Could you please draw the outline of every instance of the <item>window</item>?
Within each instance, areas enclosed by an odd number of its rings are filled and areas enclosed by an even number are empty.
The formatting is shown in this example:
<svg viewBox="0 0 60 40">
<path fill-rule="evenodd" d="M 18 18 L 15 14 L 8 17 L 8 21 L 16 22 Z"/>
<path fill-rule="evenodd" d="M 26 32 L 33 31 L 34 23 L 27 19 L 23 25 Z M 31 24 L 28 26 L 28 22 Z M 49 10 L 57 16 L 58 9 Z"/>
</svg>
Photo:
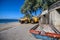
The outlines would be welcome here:
<svg viewBox="0 0 60 40">
<path fill-rule="evenodd" d="M 46 17 L 46 15 L 42 15 L 45 17 Z"/>
<path fill-rule="evenodd" d="M 56 9 L 59 14 L 60 14 L 60 8 L 58 9 Z"/>
</svg>

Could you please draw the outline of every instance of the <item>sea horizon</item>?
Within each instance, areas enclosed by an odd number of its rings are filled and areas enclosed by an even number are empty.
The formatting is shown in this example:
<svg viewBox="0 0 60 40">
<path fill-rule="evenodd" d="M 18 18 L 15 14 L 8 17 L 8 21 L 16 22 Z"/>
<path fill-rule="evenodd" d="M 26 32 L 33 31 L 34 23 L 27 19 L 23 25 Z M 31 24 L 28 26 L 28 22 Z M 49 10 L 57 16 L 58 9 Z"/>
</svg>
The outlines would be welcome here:
<svg viewBox="0 0 60 40">
<path fill-rule="evenodd" d="M 7 23 L 14 22 L 18 22 L 18 19 L 0 19 L 0 23 Z"/>
</svg>

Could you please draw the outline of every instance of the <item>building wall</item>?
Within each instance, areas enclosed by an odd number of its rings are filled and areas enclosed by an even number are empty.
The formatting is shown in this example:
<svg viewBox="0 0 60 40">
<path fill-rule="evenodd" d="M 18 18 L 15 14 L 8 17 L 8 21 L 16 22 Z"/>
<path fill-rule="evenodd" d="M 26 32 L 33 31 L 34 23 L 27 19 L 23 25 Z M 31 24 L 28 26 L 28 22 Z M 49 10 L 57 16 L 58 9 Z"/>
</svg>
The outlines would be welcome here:
<svg viewBox="0 0 60 40">
<path fill-rule="evenodd" d="M 46 17 L 42 16 L 41 17 L 40 22 L 41 24 L 45 24 L 46 22 Z"/>
<path fill-rule="evenodd" d="M 55 28 L 60 31 L 60 13 L 59 15 L 60 12 L 56 11 L 56 9 L 60 9 L 60 1 L 57 2 L 53 4 L 48 8 L 49 12 L 49 23 L 54 25 Z"/>
<path fill-rule="evenodd" d="M 45 24 L 49 24 L 49 14 L 45 14 L 41 16 L 40 23 Z"/>
<path fill-rule="evenodd" d="M 56 9 L 51 11 L 49 16 L 50 20 L 49 19 L 51 25 L 52 23 L 56 29 L 57 28 L 59 31 L 60 29 L 60 14 L 59 13 Z"/>
</svg>

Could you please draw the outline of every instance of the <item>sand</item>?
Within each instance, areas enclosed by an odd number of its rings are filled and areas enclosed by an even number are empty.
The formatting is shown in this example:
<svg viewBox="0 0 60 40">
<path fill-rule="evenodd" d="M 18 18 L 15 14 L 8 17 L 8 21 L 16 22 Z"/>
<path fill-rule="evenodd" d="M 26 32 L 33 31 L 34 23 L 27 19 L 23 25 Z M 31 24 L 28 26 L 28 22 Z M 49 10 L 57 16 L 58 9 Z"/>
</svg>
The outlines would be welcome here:
<svg viewBox="0 0 60 40">
<path fill-rule="evenodd" d="M 0 40 L 42 40 L 40 39 L 36 39 L 29 31 L 32 27 L 36 25 L 37 24 L 20 24 L 19 22 L 15 22 L 13 23 L 1 24 L 0 23 L 0 28 L 7 28 L 7 29 L 1 31 L 0 32 Z M 8 27 L 13 27 L 11 28 L 8 29 Z"/>
<path fill-rule="evenodd" d="M 11 22 L 9 23 L 3 23 L 1 24 L 0 22 L 0 31 L 6 30 L 11 28 L 14 27 L 20 26 L 20 23 L 18 22 Z"/>
<path fill-rule="evenodd" d="M 42 39 L 37 39 L 28 31 L 34 26 L 38 24 L 21 24 L 18 22 L 12 22 L 12 23 L 0 24 L 0 40 L 40 40 Z M 47 30 L 49 30 L 51 32 L 49 29 L 50 29 L 49 26 Z M 47 28 L 46 26 L 44 30 L 47 31 L 45 29 Z M 38 29 L 40 27 L 36 28 Z M 40 30 L 41 29 L 39 29 L 39 30 Z"/>
</svg>

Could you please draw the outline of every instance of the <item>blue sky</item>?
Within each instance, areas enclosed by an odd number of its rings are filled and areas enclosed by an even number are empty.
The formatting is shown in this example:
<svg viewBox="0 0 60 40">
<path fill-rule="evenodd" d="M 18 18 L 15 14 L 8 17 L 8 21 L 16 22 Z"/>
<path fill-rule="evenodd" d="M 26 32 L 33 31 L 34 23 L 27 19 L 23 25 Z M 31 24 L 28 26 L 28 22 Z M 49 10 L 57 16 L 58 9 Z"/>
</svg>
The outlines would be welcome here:
<svg viewBox="0 0 60 40">
<path fill-rule="evenodd" d="M 24 0 L 0 0 L 0 19 L 18 19 L 24 16 L 25 15 L 21 14 L 21 11 L 20 11 L 22 4 L 23 6 Z M 39 15 L 40 10 L 38 10 L 37 12 Z M 33 15 L 34 15 L 34 14 L 33 13 Z"/>
</svg>

